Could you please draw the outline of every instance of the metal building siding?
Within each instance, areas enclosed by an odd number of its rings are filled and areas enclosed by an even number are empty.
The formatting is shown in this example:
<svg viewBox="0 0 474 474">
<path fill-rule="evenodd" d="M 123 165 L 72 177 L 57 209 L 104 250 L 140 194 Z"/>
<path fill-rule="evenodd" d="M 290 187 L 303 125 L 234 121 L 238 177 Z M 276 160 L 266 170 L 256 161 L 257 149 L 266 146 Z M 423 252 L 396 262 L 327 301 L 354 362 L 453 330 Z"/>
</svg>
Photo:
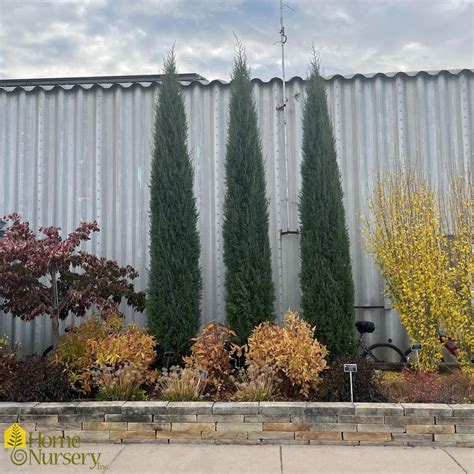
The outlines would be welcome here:
<svg viewBox="0 0 474 474">
<path fill-rule="evenodd" d="M 17 211 L 34 226 L 59 224 L 67 234 L 82 220 L 98 220 L 102 231 L 87 244 L 86 249 L 136 267 L 141 274 L 136 287 L 145 290 L 148 264 L 148 219 L 149 183 L 154 107 L 158 86 L 154 83 L 139 83 L 125 86 L 107 84 L 97 85 L 0 88 L 0 214 Z M 385 171 L 399 162 L 419 165 L 443 193 L 447 188 L 448 167 L 455 163 L 459 170 L 472 168 L 474 72 L 466 70 L 454 73 L 450 72 L 343 77 L 335 76 L 327 80 L 327 92 L 344 188 L 346 216 L 350 239 L 358 318 L 376 321 L 377 329 L 370 340 L 384 340 L 390 337 L 402 346 L 408 343 L 395 313 L 384 308 L 383 281 L 363 247 L 360 228 L 360 214 L 365 212 L 375 170 Z M 289 216 L 285 200 L 286 184 L 281 113 L 276 109 L 281 103 L 281 84 L 277 79 L 266 83 L 254 80 L 255 98 L 261 131 L 269 201 L 270 235 L 277 312 L 299 307 L 299 237 L 294 235 L 280 236 L 280 230 L 298 228 L 298 198 L 300 186 L 302 104 L 304 99 L 304 81 L 295 77 L 287 86 Z M 202 303 L 203 322 L 224 319 L 224 270 L 222 258 L 222 206 L 225 189 L 224 164 L 227 129 L 229 89 L 227 84 L 216 81 L 209 83 L 194 81 L 183 87 L 189 127 L 189 147 L 195 166 L 195 189 L 198 205 L 202 252 L 201 259 L 204 287 Z M 40 351 L 50 344 L 50 322 L 44 317 L 28 323 L 3 315 L 0 319 L 0 331 L 23 344 L 25 352 Z M 127 319 L 145 323 L 145 316 L 127 310 Z"/>
</svg>

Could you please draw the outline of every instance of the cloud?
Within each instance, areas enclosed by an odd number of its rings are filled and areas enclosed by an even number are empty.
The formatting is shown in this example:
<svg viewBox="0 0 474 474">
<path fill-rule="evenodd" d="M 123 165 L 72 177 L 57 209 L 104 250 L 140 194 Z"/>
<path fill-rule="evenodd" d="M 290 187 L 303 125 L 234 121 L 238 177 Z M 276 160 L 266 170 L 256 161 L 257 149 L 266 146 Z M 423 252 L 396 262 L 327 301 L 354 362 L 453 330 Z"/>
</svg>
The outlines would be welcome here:
<svg viewBox="0 0 474 474">
<path fill-rule="evenodd" d="M 181 72 L 196 72 L 209 78 L 229 79 L 235 45 L 234 32 L 246 46 L 253 75 L 265 80 L 280 74 L 279 11 L 277 0 L 15 0 L 0 0 L 0 78 L 138 74 L 160 73 L 164 55 L 175 42 Z M 287 71 L 288 77 L 306 74 L 312 43 L 321 51 L 325 74 L 474 67 L 474 5 L 471 1 L 353 0 L 285 0 L 294 10 L 285 8 Z"/>
</svg>

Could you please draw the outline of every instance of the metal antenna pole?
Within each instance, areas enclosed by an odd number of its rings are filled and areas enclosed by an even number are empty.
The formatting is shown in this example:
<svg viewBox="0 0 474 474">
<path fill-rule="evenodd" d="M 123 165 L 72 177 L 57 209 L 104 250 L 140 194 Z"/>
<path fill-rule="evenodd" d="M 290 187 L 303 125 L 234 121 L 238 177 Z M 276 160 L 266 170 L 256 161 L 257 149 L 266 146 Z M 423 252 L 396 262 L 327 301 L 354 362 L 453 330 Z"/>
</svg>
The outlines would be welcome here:
<svg viewBox="0 0 474 474">
<path fill-rule="evenodd" d="M 279 282 L 281 295 L 279 305 L 281 314 L 283 309 L 283 294 L 284 278 L 283 273 L 284 269 L 283 262 L 283 246 L 287 247 L 285 251 L 291 253 L 291 246 L 289 247 L 289 242 L 283 242 L 283 236 L 288 235 L 299 234 L 299 229 L 290 229 L 289 173 L 288 152 L 287 125 L 287 112 L 286 108 L 288 100 L 286 94 L 285 54 L 285 46 L 287 39 L 285 31 L 283 9 L 286 7 L 294 11 L 294 9 L 283 3 L 283 0 L 280 0 L 280 34 L 281 56 L 282 84 L 282 101 L 281 105 L 277 106 L 277 110 L 282 112 L 283 128 L 283 155 L 285 166 L 285 190 L 286 212 L 286 222 L 281 221 L 279 249 L 280 270 L 279 271 Z"/>
<path fill-rule="evenodd" d="M 280 108 L 283 114 L 283 126 L 284 130 L 283 137 L 283 147 L 285 167 L 285 171 L 286 215 L 286 231 L 289 231 L 290 226 L 289 203 L 289 188 L 288 165 L 288 155 L 287 132 L 287 125 L 286 104 L 287 106 L 286 87 L 285 62 L 285 44 L 287 40 L 287 37 L 285 33 L 283 6 L 284 8 L 283 0 L 280 0 L 280 27 L 281 58 L 282 80 L 282 104 Z"/>
</svg>

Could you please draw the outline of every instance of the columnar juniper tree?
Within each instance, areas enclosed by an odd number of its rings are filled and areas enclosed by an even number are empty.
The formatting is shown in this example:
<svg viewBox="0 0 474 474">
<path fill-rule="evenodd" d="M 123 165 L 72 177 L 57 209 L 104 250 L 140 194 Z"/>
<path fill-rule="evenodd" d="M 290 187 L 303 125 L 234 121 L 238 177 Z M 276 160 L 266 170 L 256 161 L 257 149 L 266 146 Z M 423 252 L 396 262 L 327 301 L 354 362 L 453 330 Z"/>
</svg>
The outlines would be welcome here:
<svg viewBox="0 0 474 474">
<path fill-rule="evenodd" d="M 194 171 L 187 147 L 187 125 L 183 98 L 177 78 L 175 57 L 173 49 L 164 62 L 164 74 L 157 103 L 154 136 L 154 147 L 151 172 L 150 203 L 151 226 L 150 231 L 150 265 L 147 307 L 149 327 L 164 352 L 170 351 L 174 354 L 170 359 L 174 362 L 179 362 L 189 349 L 191 338 L 195 336 L 200 324 L 200 304 L 202 283 L 199 265 L 200 244 L 197 226 L 198 215 L 193 188 Z"/>
<path fill-rule="evenodd" d="M 331 122 L 329 116 L 324 81 L 320 74 L 318 59 L 315 54 L 312 60 L 310 74 L 306 87 L 305 100 L 303 110 L 303 134 L 302 188 L 300 198 L 301 242 L 301 272 L 302 306 L 304 318 L 316 327 L 316 335 L 328 348 L 332 357 L 349 354 L 353 351 L 354 303 L 354 292 L 352 278 L 348 232 L 346 227 L 342 188 Z"/>
<path fill-rule="evenodd" d="M 229 109 L 230 113 L 225 166 L 226 192 L 224 206 L 224 216 L 223 233 L 224 245 L 226 321 L 236 333 L 239 342 L 245 342 L 252 329 L 260 323 L 274 318 L 274 291 L 272 279 L 270 241 L 269 243 L 268 207 L 261 142 L 258 128 L 256 109 L 250 78 L 250 73 L 244 48 L 239 44 L 234 61 Z"/>
</svg>

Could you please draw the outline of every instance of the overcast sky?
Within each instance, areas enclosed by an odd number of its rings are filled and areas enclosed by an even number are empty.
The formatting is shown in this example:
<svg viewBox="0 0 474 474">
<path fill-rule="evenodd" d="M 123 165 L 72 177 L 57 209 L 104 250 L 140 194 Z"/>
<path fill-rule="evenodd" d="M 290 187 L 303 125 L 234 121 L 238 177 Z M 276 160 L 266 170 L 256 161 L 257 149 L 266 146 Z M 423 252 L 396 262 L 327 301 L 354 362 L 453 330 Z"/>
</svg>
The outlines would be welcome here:
<svg viewBox="0 0 474 474">
<path fill-rule="evenodd" d="M 0 0 L 0 78 L 16 78 L 140 74 L 161 73 L 162 57 L 175 42 L 180 72 L 196 72 L 210 79 L 229 79 L 236 34 L 246 47 L 253 75 L 265 80 L 280 75 L 280 60 L 279 37 L 279 0 Z M 285 19 L 287 34 L 287 76 L 305 76 L 312 42 L 320 50 L 325 74 L 341 73 L 407 71 L 474 67 L 474 1 L 444 0 L 284 0 L 295 11 L 285 8 Z"/>
</svg>

